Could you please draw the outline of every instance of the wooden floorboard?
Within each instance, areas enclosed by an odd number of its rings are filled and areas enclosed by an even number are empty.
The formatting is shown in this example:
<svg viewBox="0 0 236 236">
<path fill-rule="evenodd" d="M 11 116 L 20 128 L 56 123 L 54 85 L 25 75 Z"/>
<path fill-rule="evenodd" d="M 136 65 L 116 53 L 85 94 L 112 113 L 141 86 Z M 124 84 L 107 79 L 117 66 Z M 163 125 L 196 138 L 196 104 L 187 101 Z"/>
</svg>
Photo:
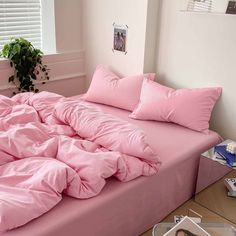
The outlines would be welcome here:
<svg viewBox="0 0 236 236">
<path fill-rule="evenodd" d="M 197 203 L 192 199 L 191 199 L 181 206 L 174 211 L 165 218 L 162 222 L 173 222 L 174 220 L 174 215 L 188 215 L 189 211 L 189 209 L 191 209 L 201 215 L 202 215 L 202 222 L 205 223 L 228 223 L 236 227 L 236 225 L 233 224 L 227 220 L 216 214 L 203 207 Z M 140 235 L 141 236 L 152 236 L 152 229 L 151 229 L 146 232 Z"/>
</svg>

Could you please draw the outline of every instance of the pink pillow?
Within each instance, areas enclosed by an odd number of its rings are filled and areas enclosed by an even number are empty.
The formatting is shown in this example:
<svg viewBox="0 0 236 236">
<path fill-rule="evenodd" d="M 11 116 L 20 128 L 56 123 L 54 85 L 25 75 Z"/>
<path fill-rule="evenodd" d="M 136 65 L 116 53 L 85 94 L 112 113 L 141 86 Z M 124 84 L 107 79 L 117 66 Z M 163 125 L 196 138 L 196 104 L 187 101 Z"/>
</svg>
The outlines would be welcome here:
<svg viewBox="0 0 236 236">
<path fill-rule="evenodd" d="M 84 95 L 85 100 L 93 102 L 100 103 L 132 111 L 138 103 L 140 95 L 142 84 L 144 78 L 154 80 L 155 76 L 153 73 L 141 75 L 126 77 L 122 79 L 115 74 L 107 68 L 103 66 L 98 66 L 93 76 L 92 81 L 88 90 L 85 96 Z"/>
<path fill-rule="evenodd" d="M 152 81 L 144 80 L 142 87 L 141 95 L 139 103 L 133 112 L 129 117 L 142 120 L 153 120 L 177 123 L 178 124 L 200 132 L 207 132 L 209 127 L 209 122 L 212 110 L 215 104 L 221 93 L 222 89 L 218 87 L 212 88 L 181 89 L 177 90 L 164 86 Z"/>
</svg>

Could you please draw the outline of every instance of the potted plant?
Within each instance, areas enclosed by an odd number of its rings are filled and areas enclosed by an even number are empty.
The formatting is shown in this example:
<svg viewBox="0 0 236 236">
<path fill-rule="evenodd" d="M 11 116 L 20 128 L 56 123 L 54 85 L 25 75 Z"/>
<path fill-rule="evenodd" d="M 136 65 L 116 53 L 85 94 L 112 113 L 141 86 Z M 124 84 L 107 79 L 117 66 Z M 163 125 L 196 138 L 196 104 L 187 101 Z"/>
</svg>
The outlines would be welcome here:
<svg viewBox="0 0 236 236">
<path fill-rule="evenodd" d="M 42 83 L 44 84 L 46 80 L 49 80 L 48 70 L 47 65 L 42 64 L 42 56 L 43 54 L 41 50 L 37 49 L 27 40 L 23 38 L 17 38 L 15 39 L 11 39 L 9 43 L 6 43 L 0 53 L 0 57 L 1 56 L 10 60 L 10 66 L 14 68 L 14 74 L 8 78 L 8 82 L 14 84 L 19 92 L 27 92 L 31 91 L 36 93 L 39 91 L 35 86 L 34 82 L 38 79 L 43 81 Z M 16 92 L 12 93 L 16 95 Z"/>
</svg>

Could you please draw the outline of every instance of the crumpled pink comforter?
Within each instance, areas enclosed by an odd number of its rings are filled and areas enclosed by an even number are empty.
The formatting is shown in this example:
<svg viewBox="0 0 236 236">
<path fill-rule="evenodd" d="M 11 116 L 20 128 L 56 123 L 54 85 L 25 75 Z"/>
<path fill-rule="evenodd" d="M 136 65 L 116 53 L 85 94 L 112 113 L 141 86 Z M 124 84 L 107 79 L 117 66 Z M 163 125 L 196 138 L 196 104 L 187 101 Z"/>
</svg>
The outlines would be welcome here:
<svg viewBox="0 0 236 236">
<path fill-rule="evenodd" d="M 114 176 L 121 181 L 128 181 L 142 175 L 148 176 L 157 173 L 160 163 L 156 155 L 146 141 L 145 134 L 134 125 L 103 112 L 89 103 L 82 101 L 76 101 L 48 92 L 42 92 L 38 94 L 29 93 L 19 94 L 11 98 L 0 96 L 0 231 L 5 231 L 22 225 L 50 210 L 62 199 L 62 193 L 77 198 L 83 199 L 95 196 L 102 190 L 108 177 Z"/>
</svg>

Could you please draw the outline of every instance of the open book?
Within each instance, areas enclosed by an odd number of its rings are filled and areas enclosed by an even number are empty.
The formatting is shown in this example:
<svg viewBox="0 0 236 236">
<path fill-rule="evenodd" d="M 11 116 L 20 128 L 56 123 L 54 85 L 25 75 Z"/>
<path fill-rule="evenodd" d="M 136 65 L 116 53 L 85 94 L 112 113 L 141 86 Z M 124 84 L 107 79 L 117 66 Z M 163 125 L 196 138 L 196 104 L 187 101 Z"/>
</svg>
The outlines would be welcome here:
<svg viewBox="0 0 236 236">
<path fill-rule="evenodd" d="M 186 216 L 177 224 L 170 230 L 162 236 L 180 236 L 184 235 L 189 236 L 212 236 L 208 233 L 202 228 L 188 217 Z"/>
</svg>

